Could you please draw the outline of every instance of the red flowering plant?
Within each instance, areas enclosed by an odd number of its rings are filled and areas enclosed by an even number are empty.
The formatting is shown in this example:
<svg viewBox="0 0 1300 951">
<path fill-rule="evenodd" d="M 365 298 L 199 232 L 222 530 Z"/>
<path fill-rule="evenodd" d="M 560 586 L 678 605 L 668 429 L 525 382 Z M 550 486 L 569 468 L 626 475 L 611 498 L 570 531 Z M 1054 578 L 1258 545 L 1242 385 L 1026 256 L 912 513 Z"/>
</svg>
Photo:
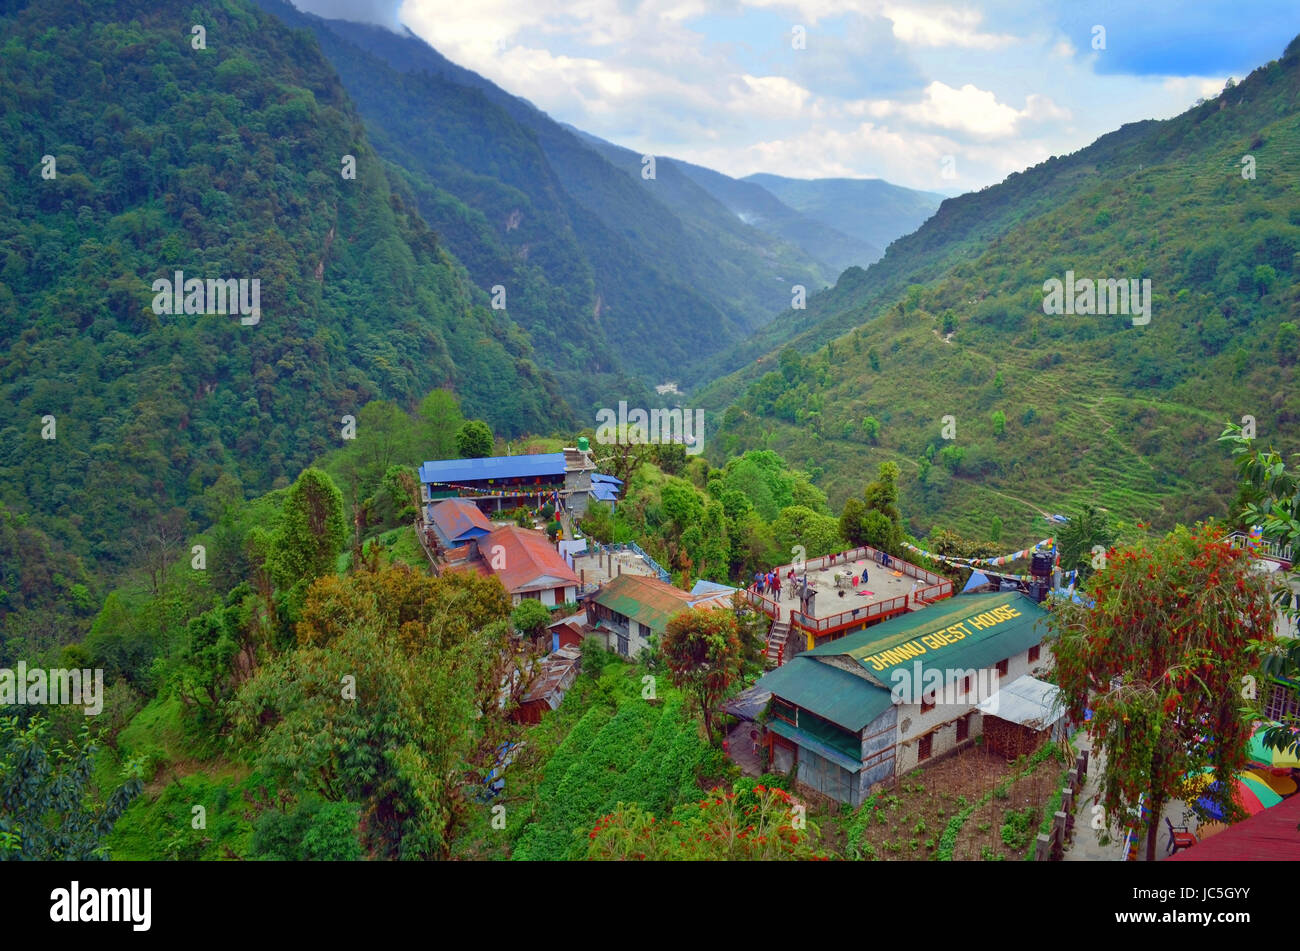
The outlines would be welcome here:
<svg viewBox="0 0 1300 951">
<path fill-rule="evenodd" d="M 802 808 L 783 790 L 758 785 L 749 792 L 716 791 L 707 798 L 677 807 L 667 821 L 658 821 L 635 804 L 620 804 L 613 813 L 600 818 L 590 833 L 589 860 L 825 860 L 831 856 L 814 846 L 821 836 L 816 825 L 804 818 Z"/>
<path fill-rule="evenodd" d="M 1083 604 L 1054 602 L 1048 622 L 1056 676 L 1071 718 L 1082 723 L 1086 707 L 1092 710 L 1089 728 L 1095 748 L 1104 752 L 1100 799 L 1112 829 L 1127 825 L 1141 794 L 1148 809 L 1147 858 L 1153 860 L 1161 808 L 1172 799 L 1206 800 L 1231 821 L 1242 814 L 1232 797 L 1233 777 L 1244 766 L 1250 723 L 1242 714 L 1244 685 L 1255 666 L 1251 645 L 1273 636 L 1269 576 L 1253 569 L 1251 555 L 1230 545 L 1215 528 L 1198 526 L 1193 532 L 1181 527 L 1154 541 L 1107 552 L 1105 567 L 1088 579 Z M 1230 781 L 1189 789 L 1188 778 L 1208 769 Z"/>
</svg>

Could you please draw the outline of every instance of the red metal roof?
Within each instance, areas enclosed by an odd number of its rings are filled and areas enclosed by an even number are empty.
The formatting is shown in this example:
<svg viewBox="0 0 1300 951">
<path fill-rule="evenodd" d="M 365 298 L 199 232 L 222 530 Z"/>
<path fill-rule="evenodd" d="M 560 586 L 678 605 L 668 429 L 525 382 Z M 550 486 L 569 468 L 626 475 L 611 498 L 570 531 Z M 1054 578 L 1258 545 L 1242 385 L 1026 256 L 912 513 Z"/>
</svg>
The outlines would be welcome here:
<svg viewBox="0 0 1300 951">
<path fill-rule="evenodd" d="M 1300 795 L 1294 795 L 1277 805 L 1266 809 L 1167 859 L 1173 861 L 1300 861 Z"/>
<path fill-rule="evenodd" d="M 580 583 L 577 576 L 555 549 L 544 534 L 509 525 L 497 529 L 479 540 L 479 557 L 510 593 L 565 586 L 576 586 Z M 492 568 L 493 562 L 504 558 L 504 568 Z M 502 550 L 494 555 L 494 549 L 499 545 Z"/>
<path fill-rule="evenodd" d="M 459 544 L 493 531 L 494 527 L 474 502 L 461 499 L 448 499 L 432 506 L 431 512 L 432 520 L 451 545 Z"/>
</svg>

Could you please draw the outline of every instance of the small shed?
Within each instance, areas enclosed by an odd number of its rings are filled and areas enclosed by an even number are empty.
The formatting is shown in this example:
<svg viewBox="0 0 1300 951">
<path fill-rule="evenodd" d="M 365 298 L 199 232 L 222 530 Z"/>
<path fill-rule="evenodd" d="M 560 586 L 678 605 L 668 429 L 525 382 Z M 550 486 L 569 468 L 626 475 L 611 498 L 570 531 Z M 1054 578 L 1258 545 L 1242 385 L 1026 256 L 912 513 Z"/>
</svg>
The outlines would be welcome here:
<svg viewBox="0 0 1300 951">
<path fill-rule="evenodd" d="M 578 646 L 566 646 L 547 656 L 542 662 L 539 674 L 521 698 L 513 717 L 518 722 L 533 724 L 539 723 L 544 713 L 558 708 L 566 692 L 576 679 L 581 667 L 581 652 Z"/>
<path fill-rule="evenodd" d="M 586 610 L 555 620 L 546 626 L 550 639 L 550 650 L 555 651 L 571 646 L 580 648 L 588 629 Z"/>
<path fill-rule="evenodd" d="M 1065 735 L 1065 711 L 1059 687 L 1025 674 L 1008 685 L 1001 687 L 976 707 L 983 716 L 983 733 L 985 748 L 1010 760 L 1034 752 L 1048 739 L 1059 740 Z"/>
</svg>

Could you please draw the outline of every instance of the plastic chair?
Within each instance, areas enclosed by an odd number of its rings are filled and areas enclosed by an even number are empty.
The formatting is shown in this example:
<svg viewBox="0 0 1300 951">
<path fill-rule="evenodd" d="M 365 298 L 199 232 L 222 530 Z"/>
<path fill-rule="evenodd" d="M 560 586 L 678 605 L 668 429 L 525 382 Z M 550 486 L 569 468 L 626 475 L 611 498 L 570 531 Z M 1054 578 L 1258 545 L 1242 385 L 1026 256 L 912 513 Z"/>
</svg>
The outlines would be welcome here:
<svg viewBox="0 0 1300 951">
<path fill-rule="evenodd" d="M 1166 854 L 1174 854 L 1182 849 L 1189 848 L 1197 844 L 1199 840 L 1197 836 L 1189 831 L 1186 825 L 1174 827 L 1169 817 L 1164 818 L 1169 831 L 1170 839 Z"/>
</svg>

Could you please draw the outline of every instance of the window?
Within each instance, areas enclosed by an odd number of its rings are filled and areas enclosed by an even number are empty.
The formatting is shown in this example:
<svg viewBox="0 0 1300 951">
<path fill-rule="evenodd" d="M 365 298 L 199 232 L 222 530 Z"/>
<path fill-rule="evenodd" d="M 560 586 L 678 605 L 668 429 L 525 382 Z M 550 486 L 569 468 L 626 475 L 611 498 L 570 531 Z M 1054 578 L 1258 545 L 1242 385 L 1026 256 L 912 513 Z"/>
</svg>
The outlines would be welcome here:
<svg viewBox="0 0 1300 951">
<path fill-rule="evenodd" d="M 966 675 L 963 680 L 963 695 L 969 696 L 971 691 L 972 679 L 972 675 Z"/>
<path fill-rule="evenodd" d="M 1000 677 L 1006 676 L 1009 668 L 1009 662 L 1006 658 L 997 663 L 996 668 Z"/>
<path fill-rule="evenodd" d="M 931 758 L 933 734 L 927 734 L 919 739 L 918 744 L 918 761 L 923 761 Z"/>
<path fill-rule="evenodd" d="M 921 712 L 924 713 L 934 709 L 935 705 L 935 695 L 933 691 L 928 696 L 923 694 L 921 701 Z"/>
<path fill-rule="evenodd" d="M 625 657 L 629 655 L 629 639 L 620 634 L 617 637 L 617 650 L 618 654 Z"/>
<path fill-rule="evenodd" d="M 1031 663 L 1038 661 L 1040 656 L 1041 645 L 1034 645 L 1028 649 L 1028 661 Z"/>
<path fill-rule="evenodd" d="M 969 725 L 970 716 L 969 714 L 959 718 L 956 722 L 956 741 L 961 742 L 969 738 L 969 731 L 970 723 Z"/>
<path fill-rule="evenodd" d="M 1267 697 L 1265 705 L 1265 715 L 1274 720 L 1284 721 L 1291 717 L 1300 716 L 1300 694 L 1295 687 L 1280 683 L 1273 683 Z"/>
</svg>

